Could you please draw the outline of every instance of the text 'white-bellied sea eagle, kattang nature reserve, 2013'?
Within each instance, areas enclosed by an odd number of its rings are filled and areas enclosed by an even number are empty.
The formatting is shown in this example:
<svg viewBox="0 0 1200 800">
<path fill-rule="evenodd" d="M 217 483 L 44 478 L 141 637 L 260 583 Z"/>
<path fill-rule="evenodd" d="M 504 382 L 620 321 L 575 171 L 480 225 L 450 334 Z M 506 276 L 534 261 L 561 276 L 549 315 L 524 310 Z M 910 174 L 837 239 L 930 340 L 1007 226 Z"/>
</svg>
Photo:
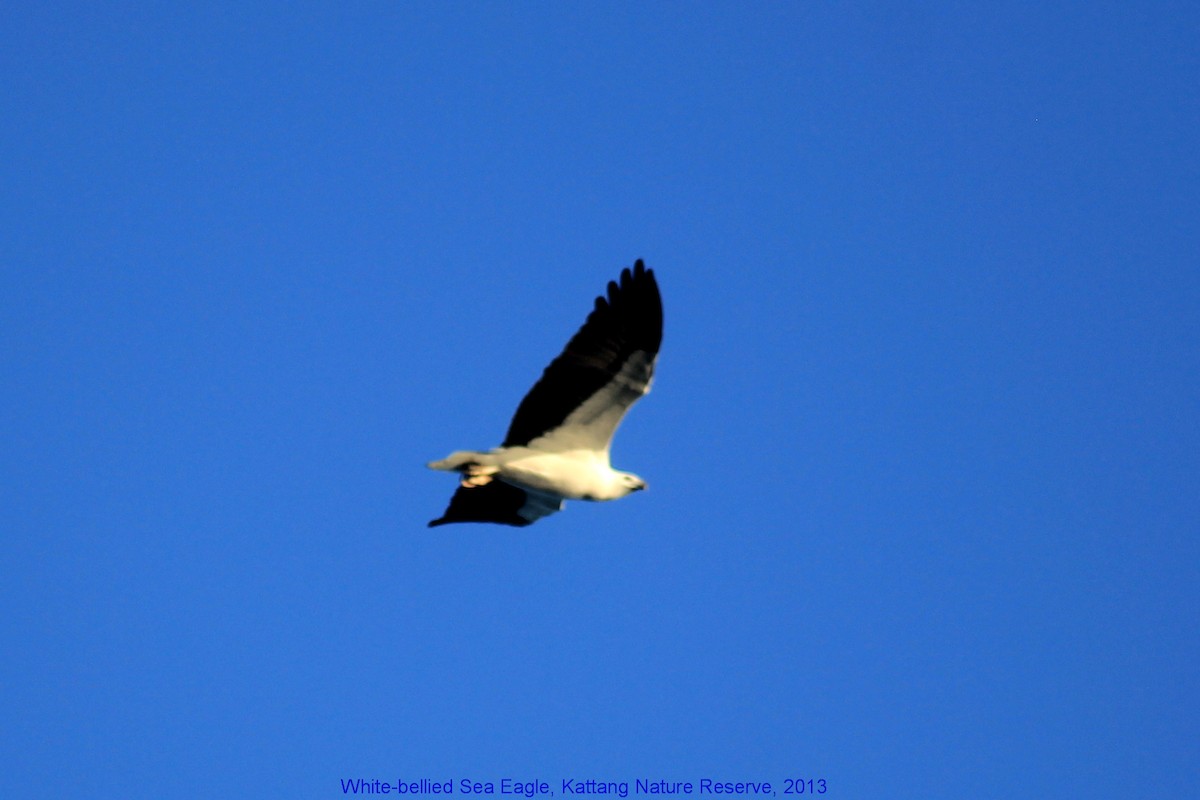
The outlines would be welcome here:
<svg viewBox="0 0 1200 800">
<path fill-rule="evenodd" d="M 460 483 L 443 516 L 428 523 L 432 526 L 463 522 L 486 522 L 523 526 L 562 509 L 564 500 L 613 500 L 647 487 L 639 476 L 611 468 L 610 447 L 615 431 L 629 408 L 649 390 L 662 337 L 663 315 L 660 292 L 653 273 L 639 258 L 632 269 L 624 268 L 618 281 L 611 281 L 585 322 L 520 403 L 501 446 L 486 452 L 456 451 L 444 459 L 427 464 L 431 469 L 461 472 Z"/>
</svg>

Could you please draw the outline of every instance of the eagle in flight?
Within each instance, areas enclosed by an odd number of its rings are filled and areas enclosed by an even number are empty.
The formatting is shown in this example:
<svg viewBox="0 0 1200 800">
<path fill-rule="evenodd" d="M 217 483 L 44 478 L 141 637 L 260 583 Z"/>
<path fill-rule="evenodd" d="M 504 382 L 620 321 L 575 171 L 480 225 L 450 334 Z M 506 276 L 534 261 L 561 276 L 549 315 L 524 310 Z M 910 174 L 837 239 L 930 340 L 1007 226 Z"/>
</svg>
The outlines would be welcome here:
<svg viewBox="0 0 1200 800">
<path fill-rule="evenodd" d="M 460 472 L 460 483 L 443 515 L 429 523 L 430 527 L 459 522 L 489 522 L 522 527 L 562 509 L 564 500 L 613 500 L 646 488 L 646 483 L 635 474 L 611 468 L 610 448 L 614 433 L 629 408 L 649 390 L 662 337 L 663 313 L 660 292 L 653 272 L 640 259 L 607 286 L 607 295 L 599 297 L 585 322 L 520 403 L 500 447 L 487 451 L 455 451 L 444 459 L 427 464 L 431 469 Z"/>
</svg>

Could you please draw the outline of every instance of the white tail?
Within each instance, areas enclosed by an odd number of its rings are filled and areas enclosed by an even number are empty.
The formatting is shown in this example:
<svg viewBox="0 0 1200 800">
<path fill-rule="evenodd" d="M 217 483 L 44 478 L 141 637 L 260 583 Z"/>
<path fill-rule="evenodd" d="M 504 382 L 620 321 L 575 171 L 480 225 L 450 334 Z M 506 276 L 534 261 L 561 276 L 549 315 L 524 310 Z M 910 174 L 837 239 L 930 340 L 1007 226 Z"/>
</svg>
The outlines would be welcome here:
<svg viewBox="0 0 1200 800">
<path fill-rule="evenodd" d="M 471 451 L 455 451 L 443 460 L 429 462 L 427 466 L 431 469 L 445 471 L 465 471 L 471 465 L 485 464 L 491 460 L 490 454 Z"/>
</svg>

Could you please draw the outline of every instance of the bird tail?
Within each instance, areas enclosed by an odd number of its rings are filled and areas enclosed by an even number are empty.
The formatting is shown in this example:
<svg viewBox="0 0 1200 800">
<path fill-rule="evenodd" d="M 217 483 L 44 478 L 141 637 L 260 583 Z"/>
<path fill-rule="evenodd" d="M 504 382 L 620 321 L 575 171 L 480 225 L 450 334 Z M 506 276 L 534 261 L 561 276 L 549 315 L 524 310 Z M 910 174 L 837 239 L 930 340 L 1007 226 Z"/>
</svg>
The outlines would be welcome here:
<svg viewBox="0 0 1200 800">
<path fill-rule="evenodd" d="M 455 451 L 444 459 L 427 463 L 428 468 L 435 470 L 465 472 L 472 467 L 486 464 L 491 460 L 489 454 L 472 451 Z"/>
</svg>

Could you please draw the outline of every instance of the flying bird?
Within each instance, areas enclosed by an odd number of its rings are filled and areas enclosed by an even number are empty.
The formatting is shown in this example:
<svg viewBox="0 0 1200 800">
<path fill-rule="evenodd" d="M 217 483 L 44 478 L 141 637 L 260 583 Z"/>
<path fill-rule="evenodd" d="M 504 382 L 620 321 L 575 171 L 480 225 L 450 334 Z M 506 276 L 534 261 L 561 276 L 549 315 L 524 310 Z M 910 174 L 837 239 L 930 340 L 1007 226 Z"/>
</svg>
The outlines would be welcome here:
<svg viewBox="0 0 1200 800">
<path fill-rule="evenodd" d="M 640 259 L 607 286 L 607 296 L 598 297 L 585 322 L 520 403 L 500 447 L 487 451 L 455 451 L 444 459 L 428 463 L 429 469 L 460 472 L 460 483 L 442 517 L 431 521 L 429 527 L 462 522 L 489 522 L 523 527 L 562 509 L 565 499 L 599 501 L 618 499 L 647 486 L 636 474 L 611 468 L 610 448 L 614 433 L 629 408 L 649 390 L 662 337 L 663 314 L 660 292 L 653 273 Z"/>
</svg>

